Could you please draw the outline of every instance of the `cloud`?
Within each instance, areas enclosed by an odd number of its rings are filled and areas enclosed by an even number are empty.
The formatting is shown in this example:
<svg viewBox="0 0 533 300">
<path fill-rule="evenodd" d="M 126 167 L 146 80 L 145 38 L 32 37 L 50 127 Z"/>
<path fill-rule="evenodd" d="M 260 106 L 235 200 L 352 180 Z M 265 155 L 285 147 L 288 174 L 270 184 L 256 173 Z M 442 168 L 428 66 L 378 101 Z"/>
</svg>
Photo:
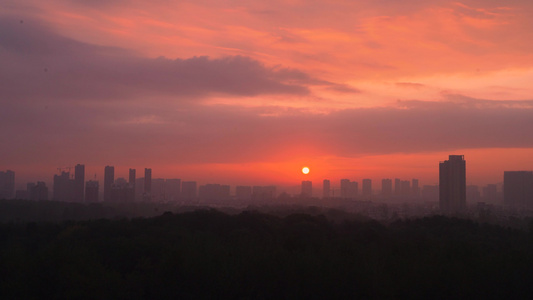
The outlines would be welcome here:
<svg viewBox="0 0 533 300">
<path fill-rule="evenodd" d="M 308 85 L 316 84 L 336 85 L 315 79 L 300 71 L 279 66 L 269 67 L 248 57 L 238 56 L 211 58 L 204 56 L 181 59 L 170 59 L 163 57 L 153 59 L 142 57 L 134 52 L 119 48 L 93 45 L 73 40 L 59 35 L 50 30 L 44 24 L 28 22 L 21 23 L 16 19 L 3 18 L 0 22 L 0 60 L 6 63 L 0 71 L 0 77 L 2 84 L 0 95 L 3 101 L 66 100 L 72 101 L 81 99 L 102 100 L 122 99 L 136 97 L 163 96 L 182 97 L 199 97 L 216 94 L 240 96 L 272 95 L 277 94 L 304 95 L 309 93 Z"/>
<path fill-rule="evenodd" d="M 22 120 L 16 108 L 8 108 L 0 113 L 0 127 L 17 129 L 1 137 L 5 160 L 12 161 L 67 159 L 85 161 L 89 160 L 122 163 L 133 163 L 138 160 L 172 164 L 195 163 L 239 163 L 263 161 L 282 161 L 308 156 L 357 157 L 367 155 L 403 153 L 425 153 L 477 148 L 524 148 L 533 147 L 533 131 L 524 129 L 533 128 L 533 101 L 511 101 L 512 105 L 507 105 L 505 101 L 492 101 L 480 99 L 469 99 L 476 105 L 467 105 L 463 102 L 400 101 L 397 106 L 338 110 L 329 114 L 314 114 L 302 110 L 271 107 L 247 108 L 232 106 L 194 106 L 182 109 L 174 109 L 169 106 L 133 106 L 113 105 L 89 107 L 70 106 L 26 109 Z M 48 145 L 40 148 L 39 157 L 35 157 L 35 145 Z"/>
<path fill-rule="evenodd" d="M 401 87 L 415 89 L 420 89 L 426 87 L 426 85 L 418 83 L 406 82 L 399 82 L 395 83 L 396 86 Z"/>
</svg>

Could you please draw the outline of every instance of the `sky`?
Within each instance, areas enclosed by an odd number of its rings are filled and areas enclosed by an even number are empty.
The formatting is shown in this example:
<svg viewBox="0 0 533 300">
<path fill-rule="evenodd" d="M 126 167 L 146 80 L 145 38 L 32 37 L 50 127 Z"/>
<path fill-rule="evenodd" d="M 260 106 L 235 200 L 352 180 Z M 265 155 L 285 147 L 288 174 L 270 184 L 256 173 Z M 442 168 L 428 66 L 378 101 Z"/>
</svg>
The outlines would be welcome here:
<svg viewBox="0 0 533 300">
<path fill-rule="evenodd" d="M 18 187 L 28 181 L 51 181 L 58 168 L 86 164 L 87 179 L 103 179 L 103 166 L 114 165 L 116 177 L 127 177 L 128 168 L 136 168 L 139 175 L 145 167 L 152 168 L 153 178 L 178 178 L 206 183 L 298 185 L 301 180 L 312 180 L 317 187 L 324 178 L 332 180 L 334 187 L 342 177 L 360 182 L 364 177 L 373 179 L 378 187 L 382 178 L 420 179 L 421 185 L 438 183 L 438 164 L 451 154 L 465 155 L 468 184 L 502 183 L 504 170 L 533 170 L 533 2 L 526 0 L 492 1 L 346 0 L 196 1 L 76 0 L 4 0 L 0 10 L 0 169 L 15 170 Z M 305 165 L 312 171 L 304 176 L 300 170 Z"/>
</svg>

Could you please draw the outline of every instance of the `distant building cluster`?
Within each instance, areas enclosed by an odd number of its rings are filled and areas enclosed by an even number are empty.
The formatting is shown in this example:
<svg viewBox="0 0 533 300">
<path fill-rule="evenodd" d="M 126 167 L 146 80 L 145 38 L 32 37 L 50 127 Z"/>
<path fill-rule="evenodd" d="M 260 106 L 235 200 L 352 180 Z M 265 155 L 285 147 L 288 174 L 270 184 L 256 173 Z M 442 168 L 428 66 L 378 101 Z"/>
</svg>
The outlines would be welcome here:
<svg viewBox="0 0 533 300">
<path fill-rule="evenodd" d="M 10 170 L 0 171 L 0 199 L 25 199 L 37 201 L 50 200 L 70 202 L 91 203 L 103 202 L 111 203 L 152 202 L 169 202 L 212 205 L 243 204 L 249 203 L 268 204 L 275 200 L 299 199 L 311 203 L 317 203 L 312 199 L 319 199 L 310 180 L 301 181 L 301 193 L 295 198 L 284 192 L 278 195 L 276 186 L 236 186 L 233 194 L 230 186 L 216 183 L 198 185 L 196 181 L 184 181 L 180 179 L 152 178 L 152 169 L 144 168 L 144 177 L 138 178 L 136 169 L 129 169 L 128 178 L 115 178 L 115 166 L 104 166 L 103 189 L 96 178 L 85 180 L 85 165 L 79 163 L 74 167 L 58 168 L 59 173 L 53 176 L 53 187 L 51 193 L 44 181 L 26 183 L 26 189 L 15 190 L 15 172 Z M 418 179 L 405 180 L 397 178 L 381 178 L 381 190 L 373 189 L 372 179 L 364 178 L 360 182 L 343 178 L 336 187 L 328 178 L 322 181 L 322 194 L 323 203 L 341 203 L 365 207 L 362 203 L 435 203 L 442 214 L 464 214 L 468 209 L 468 205 L 486 208 L 492 205 L 503 205 L 507 210 L 533 211 L 533 171 L 505 171 L 503 175 L 503 184 L 489 184 L 481 188 L 475 185 L 466 185 L 466 162 L 463 155 L 450 155 L 448 159 L 439 163 L 439 185 L 424 185 L 420 187 Z M 383 214 L 382 208 L 378 208 L 379 214 Z"/>
</svg>

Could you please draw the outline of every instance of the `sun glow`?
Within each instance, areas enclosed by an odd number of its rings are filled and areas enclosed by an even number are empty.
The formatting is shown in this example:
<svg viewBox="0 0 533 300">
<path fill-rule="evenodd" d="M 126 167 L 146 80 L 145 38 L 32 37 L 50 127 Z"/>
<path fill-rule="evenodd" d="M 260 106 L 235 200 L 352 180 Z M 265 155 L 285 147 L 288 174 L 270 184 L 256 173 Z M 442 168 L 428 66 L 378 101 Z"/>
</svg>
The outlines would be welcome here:
<svg viewBox="0 0 533 300">
<path fill-rule="evenodd" d="M 304 174 L 308 174 L 310 171 L 311 170 L 307 167 L 303 167 L 302 169 L 302 173 Z"/>
</svg>

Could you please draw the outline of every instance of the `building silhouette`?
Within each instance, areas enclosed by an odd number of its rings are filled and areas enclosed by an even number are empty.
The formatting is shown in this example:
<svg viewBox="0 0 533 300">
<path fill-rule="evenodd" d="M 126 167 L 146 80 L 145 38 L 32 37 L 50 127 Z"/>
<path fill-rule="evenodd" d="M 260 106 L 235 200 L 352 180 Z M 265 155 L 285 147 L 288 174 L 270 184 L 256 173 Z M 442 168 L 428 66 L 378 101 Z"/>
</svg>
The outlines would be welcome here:
<svg viewBox="0 0 533 300">
<path fill-rule="evenodd" d="M 394 185 L 394 193 L 396 196 L 400 196 L 401 194 L 401 179 L 397 178 L 395 178 Z"/>
<path fill-rule="evenodd" d="M 323 198 L 325 198 L 326 199 L 331 197 L 330 194 L 330 180 L 326 179 L 324 179 L 323 182 Z"/>
<path fill-rule="evenodd" d="M 412 195 L 415 197 L 419 197 L 420 196 L 420 192 L 419 181 L 418 179 L 412 179 L 412 183 L 411 187 L 412 191 Z"/>
<path fill-rule="evenodd" d="M 107 202 L 112 201 L 111 197 L 111 193 L 112 187 L 114 183 L 114 166 L 106 166 L 104 170 L 104 201 Z"/>
<path fill-rule="evenodd" d="M 229 200 L 230 196 L 230 185 L 210 184 L 206 184 L 200 186 L 198 190 L 198 198 L 209 203 L 213 203 L 216 204 L 225 201 Z"/>
<path fill-rule="evenodd" d="M 169 201 L 177 201 L 180 199 L 181 187 L 181 179 L 166 179 L 165 184 L 165 192 L 166 200 Z"/>
<path fill-rule="evenodd" d="M 312 197 L 312 181 L 305 180 L 301 182 L 301 196 L 304 197 Z"/>
<path fill-rule="evenodd" d="M 363 179 L 362 182 L 362 193 L 363 197 L 370 197 L 372 193 L 372 183 L 371 179 Z"/>
<path fill-rule="evenodd" d="M 150 200 L 156 202 L 165 202 L 166 200 L 165 187 L 165 179 L 161 178 L 153 178 L 151 181 L 150 196 L 151 194 Z"/>
<path fill-rule="evenodd" d="M 149 168 L 145 168 L 144 185 L 143 201 L 151 201 L 152 189 L 152 170 Z"/>
<path fill-rule="evenodd" d="M 134 190 L 132 185 L 130 185 L 128 181 L 127 182 L 125 178 L 118 178 L 112 186 L 111 191 L 111 202 L 120 203 L 131 203 L 135 201 L 135 195 Z"/>
<path fill-rule="evenodd" d="M 410 183 L 412 183 L 408 180 L 401 180 L 400 183 L 400 195 L 404 197 L 408 197 L 411 196 L 412 192 Z"/>
<path fill-rule="evenodd" d="M 504 200 L 504 204 L 509 207 L 517 209 L 533 209 L 533 171 L 504 171 L 504 184 L 503 188 Z"/>
<path fill-rule="evenodd" d="M 129 172 L 129 178 L 128 182 L 130 186 L 133 190 L 134 194 L 136 193 L 136 169 L 131 169 L 130 167 Z"/>
<path fill-rule="evenodd" d="M 276 187 L 274 186 L 253 186 L 252 189 L 252 200 L 256 202 L 268 202 L 272 200 L 276 197 Z"/>
<path fill-rule="evenodd" d="M 341 179 L 340 182 L 340 194 L 341 198 L 349 198 L 348 193 L 349 195 L 349 186 L 350 180 L 348 179 Z"/>
<path fill-rule="evenodd" d="M 60 175 L 54 175 L 53 186 L 53 200 L 58 201 L 69 202 L 75 200 L 75 180 L 70 179 L 70 172 L 62 171 Z"/>
<path fill-rule="evenodd" d="M 388 197 L 392 195 L 392 180 L 390 179 L 382 179 L 382 187 L 381 194 L 386 197 Z"/>
<path fill-rule="evenodd" d="M 446 214 L 454 214 L 466 212 L 466 163 L 464 159 L 464 155 L 450 155 L 448 160 L 439 163 L 439 202 L 441 211 Z"/>
<path fill-rule="evenodd" d="M 48 189 L 45 182 L 36 182 L 38 183 L 32 185 L 29 191 L 29 199 L 33 201 L 41 201 L 48 200 Z"/>
<path fill-rule="evenodd" d="M 5 170 L 7 171 L 1 171 L 0 174 L 0 199 L 9 199 L 13 198 L 15 191 L 15 172 L 10 170 Z"/>
<path fill-rule="evenodd" d="M 90 180 L 86 182 L 85 195 L 85 202 L 90 203 L 94 203 L 99 202 L 99 182 L 97 181 Z"/>
<path fill-rule="evenodd" d="M 350 181 L 349 179 L 341 179 L 340 184 L 340 193 L 341 198 L 348 199 L 353 199 L 357 197 L 358 193 L 358 183 L 354 181 Z"/>
<path fill-rule="evenodd" d="M 75 201 L 80 202 L 84 202 L 84 198 L 85 176 L 85 166 L 80 164 L 75 165 L 74 184 L 74 191 Z"/>
</svg>

